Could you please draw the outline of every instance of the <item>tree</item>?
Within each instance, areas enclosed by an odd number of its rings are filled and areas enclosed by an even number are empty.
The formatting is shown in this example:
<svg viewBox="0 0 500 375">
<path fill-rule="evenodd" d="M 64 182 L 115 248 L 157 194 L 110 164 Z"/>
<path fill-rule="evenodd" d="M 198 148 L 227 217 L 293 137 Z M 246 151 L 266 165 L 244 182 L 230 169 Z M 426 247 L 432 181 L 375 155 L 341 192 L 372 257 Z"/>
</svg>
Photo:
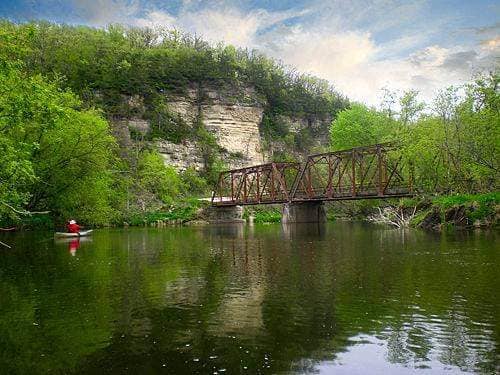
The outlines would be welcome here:
<svg viewBox="0 0 500 375">
<path fill-rule="evenodd" d="M 34 181 L 35 177 L 32 164 L 26 151 L 20 148 L 16 148 L 13 141 L 10 140 L 0 133 L 0 220 L 15 220 L 20 216 L 15 207 L 20 208 L 25 206 L 29 199 L 30 195 L 27 187 Z"/>
<path fill-rule="evenodd" d="M 389 88 L 385 87 L 383 88 L 382 89 L 382 100 L 380 105 L 382 112 L 386 114 L 386 116 L 392 119 L 393 119 L 396 112 L 394 108 L 396 101 L 397 94 L 395 91 L 391 91 Z"/>
<path fill-rule="evenodd" d="M 195 195 L 200 195 L 206 193 L 208 189 L 208 186 L 206 180 L 202 178 L 196 170 L 192 167 L 188 167 L 181 175 L 182 181 L 188 193 Z"/>
<path fill-rule="evenodd" d="M 498 74 L 491 74 L 490 76 L 481 78 L 465 87 L 465 96 L 458 95 L 459 88 L 451 87 L 440 92 L 434 101 L 434 112 L 419 119 L 401 135 L 407 157 L 414 162 L 419 183 L 431 191 L 458 192 L 467 192 L 490 191 L 499 188 L 500 168 L 498 158 L 500 151 L 500 123 L 498 83 Z"/>
<path fill-rule="evenodd" d="M 337 93 L 328 82 L 309 75 L 299 74 L 291 68 L 255 52 L 221 44 L 214 47 L 197 37 L 174 30 L 127 28 L 116 24 L 104 29 L 97 29 L 81 26 L 60 25 L 42 22 L 15 25 L 6 21 L 0 25 L 1 30 L 18 44 L 27 47 L 6 55 L 22 59 L 29 74 L 40 73 L 49 78 L 64 77 L 62 84 L 81 96 L 87 106 L 99 106 L 109 116 L 124 116 L 128 114 L 127 97 L 138 95 L 149 102 L 152 120 L 159 129 L 168 124 L 181 128 L 168 135 L 174 138 L 184 134 L 183 124 L 172 122 L 158 97 L 170 92 L 183 92 L 193 83 L 199 83 L 235 86 L 243 85 L 255 87 L 261 104 L 265 105 L 271 117 L 278 115 L 296 115 L 329 118 L 348 106 L 348 100 Z M 193 135 L 196 129 L 191 129 Z"/>
<path fill-rule="evenodd" d="M 498 156 L 500 152 L 500 97 L 498 87 L 499 78 L 498 73 L 493 73 L 461 88 L 451 87 L 440 92 L 434 100 L 431 114 L 422 114 L 426 104 L 417 101 L 418 92 L 413 90 L 407 91 L 399 98 L 400 110 L 399 116 L 395 116 L 391 106 L 397 101 L 395 95 L 386 89 L 381 113 L 357 104 L 349 109 L 342 111 L 331 127 L 331 146 L 335 150 L 373 144 L 391 140 L 396 141 L 401 147 L 401 151 L 407 163 L 413 165 L 417 185 L 428 192 L 468 192 L 489 191 L 498 189 L 500 182 L 500 168 Z M 464 95 L 459 95 L 459 89 L 464 89 Z"/>
<path fill-rule="evenodd" d="M 418 101 L 418 91 L 414 90 L 410 90 L 405 92 L 404 92 L 399 101 L 400 106 L 401 108 L 399 116 L 399 122 L 406 126 L 416 121 L 418 117 L 425 108 L 425 103 Z"/>
<path fill-rule="evenodd" d="M 150 192 L 158 199 L 162 202 L 168 204 L 172 204 L 176 199 L 180 197 L 184 190 L 184 185 L 179 175 L 173 167 L 167 166 L 165 165 L 161 156 L 157 151 L 144 151 L 140 156 L 138 166 L 138 180 L 141 188 Z"/>
<path fill-rule="evenodd" d="M 0 199 L 18 211 L 29 210 L 50 210 L 57 216 L 77 215 L 81 210 L 83 202 L 78 199 L 78 191 L 95 189 L 94 183 L 99 182 L 99 194 L 103 196 L 111 189 L 111 185 L 102 184 L 113 159 L 114 140 L 110 134 L 107 122 L 94 110 L 82 110 L 80 101 L 72 92 L 60 90 L 57 83 L 50 83 L 41 76 L 27 76 L 15 67 L 0 70 L 0 146 L 4 152 L 0 158 L 2 186 L 0 190 L 5 197 Z M 95 218 L 89 213 L 101 211 L 107 202 L 87 201 L 86 209 L 89 214 L 86 218 L 97 223 L 104 223 L 104 217 Z M 70 191 L 77 200 L 67 201 Z"/>
<path fill-rule="evenodd" d="M 370 145 L 385 142 L 394 139 L 394 135 L 397 128 L 395 121 L 376 111 L 360 104 L 353 104 L 351 108 L 340 112 L 338 116 L 332 123 L 330 131 L 331 145 L 334 150 L 348 149 L 354 147 Z"/>
</svg>

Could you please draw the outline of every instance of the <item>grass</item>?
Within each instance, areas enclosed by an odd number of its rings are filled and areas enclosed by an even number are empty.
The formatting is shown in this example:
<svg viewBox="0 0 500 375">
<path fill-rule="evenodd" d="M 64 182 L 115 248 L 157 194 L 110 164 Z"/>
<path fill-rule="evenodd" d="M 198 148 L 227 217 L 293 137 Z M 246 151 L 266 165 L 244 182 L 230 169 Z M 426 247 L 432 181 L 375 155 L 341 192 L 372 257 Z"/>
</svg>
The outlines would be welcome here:
<svg viewBox="0 0 500 375">
<path fill-rule="evenodd" d="M 426 217 L 433 211 L 438 213 L 440 217 L 440 223 L 448 227 L 453 226 L 454 222 L 446 222 L 447 213 L 453 214 L 453 210 L 464 209 L 469 226 L 479 221 L 479 224 L 487 226 L 496 225 L 496 212 L 500 203 L 500 192 L 491 192 L 493 193 L 475 194 L 460 194 L 436 197 L 431 200 L 429 205 L 424 205 L 412 220 L 412 226 L 419 226 Z"/>
<path fill-rule="evenodd" d="M 254 222 L 257 223 L 276 223 L 281 222 L 281 220 L 282 216 L 280 211 L 278 210 L 274 210 L 270 211 L 260 211 L 255 213 L 255 217 Z"/>
<path fill-rule="evenodd" d="M 256 207 L 249 210 L 245 210 L 244 216 L 247 220 L 251 214 L 254 218 L 254 223 L 276 223 L 281 222 L 281 216 L 282 218 L 281 212 L 278 208 L 272 207 Z"/>
<path fill-rule="evenodd" d="M 337 220 L 337 218 L 336 213 L 331 210 L 330 210 L 326 207 L 325 206 L 326 211 L 326 215 L 327 221 L 333 221 Z"/>
<path fill-rule="evenodd" d="M 411 221 L 411 225 L 416 227 L 417 226 L 421 224 L 422 222 L 432 210 L 433 209 L 426 209 L 424 210 L 419 212 L 413 217 Z"/>
<path fill-rule="evenodd" d="M 419 206 L 422 202 L 422 198 L 420 197 L 416 197 L 412 198 L 401 198 L 399 201 L 399 203 L 400 207 L 407 208 L 411 208 L 417 206 Z"/>
<path fill-rule="evenodd" d="M 500 192 L 491 192 L 493 193 L 479 194 L 462 194 L 450 196 L 438 197 L 433 200 L 433 204 L 444 210 L 458 206 L 465 206 L 466 210 L 467 216 L 471 221 L 482 220 L 495 214 L 495 206 L 500 204 Z"/>
<path fill-rule="evenodd" d="M 459 205 L 467 204 L 475 202 L 482 205 L 500 204 L 500 192 L 491 192 L 493 193 L 479 194 L 459 194 L 455 195 L 438 197 L 433 200 L 433 204 L 437 205 L 443 208 L 448 208 Z"/>
<path fill-rule="evenodd" d="M 251 213 L 254 217 L 254 223 L 277 223 L 281 222 L 282 218 L 282 214 L 280 209 L 275 207 L 256 207 L 249 210 L 245 210 L 244 216 L 247 220 Z M 326 209 L 327 221 L 333 221 L 336 219 L 335 215 L 333 211 Z"/>
</svg>

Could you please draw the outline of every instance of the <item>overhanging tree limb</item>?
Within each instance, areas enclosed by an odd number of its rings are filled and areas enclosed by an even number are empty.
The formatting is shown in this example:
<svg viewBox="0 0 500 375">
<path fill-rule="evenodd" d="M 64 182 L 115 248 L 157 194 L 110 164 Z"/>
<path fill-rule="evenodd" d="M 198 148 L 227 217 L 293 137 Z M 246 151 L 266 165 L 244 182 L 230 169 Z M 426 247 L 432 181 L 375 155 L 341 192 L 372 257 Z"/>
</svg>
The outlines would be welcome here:
<svg viewBox="0 0 500 375">
<path fill-rule="evenodd" d="M 13 248 L 7 244 L 2 242 L 3 241 L 0 241 L 0 245 L 2 245 L 10 249 L 11 248 Z"/>
<path fill-rule="evenodd" d="M 28 215 L 30 216 L 36 214 L 47 214 L 51 212 L 49 211 L 28 211 L 24 210 L 22 211 L 17 209 L 10 205 L 5 202 L 1 202 L 0 200 L 0 204 L 2 204 L 10 209 L 16 213 L 22 215 Z"/>
</svg>

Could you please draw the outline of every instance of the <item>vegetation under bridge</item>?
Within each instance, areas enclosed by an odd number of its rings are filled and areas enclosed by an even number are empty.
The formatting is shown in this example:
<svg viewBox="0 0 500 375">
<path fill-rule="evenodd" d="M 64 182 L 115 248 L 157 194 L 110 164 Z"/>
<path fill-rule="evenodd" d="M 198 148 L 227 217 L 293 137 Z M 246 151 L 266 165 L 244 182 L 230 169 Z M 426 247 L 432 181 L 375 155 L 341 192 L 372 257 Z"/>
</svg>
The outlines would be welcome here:
<svg viewBox="0 0 500 375">
<path fill-rule="evenodd" d="M 391 144 L 378 144 L 370 146 L 311 155 L 307 157 L 305 163 L 291 162 L 275 162 L 221 172 L 212 197 L 212 205 L 217 206 L 225 206 L 271 204 L 293 202 L 324 201 L 390 198 L 413 196 L 413 176 L 411 164 L 404 161 L 397 147 Z"/>
</svg>

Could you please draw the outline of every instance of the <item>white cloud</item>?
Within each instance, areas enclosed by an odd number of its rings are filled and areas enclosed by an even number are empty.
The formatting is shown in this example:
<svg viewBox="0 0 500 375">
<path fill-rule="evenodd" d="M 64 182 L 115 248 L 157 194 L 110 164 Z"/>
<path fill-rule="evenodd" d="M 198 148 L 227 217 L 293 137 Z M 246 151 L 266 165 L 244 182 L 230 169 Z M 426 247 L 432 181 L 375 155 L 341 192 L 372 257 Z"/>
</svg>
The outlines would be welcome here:
<svg viewBox="0 0 500 375">
<path fill-rule="evenodd" d="M 485 52 L 493 43 L 488 43 L 486 49 L 478 46 L 474 49 L 457 46 L 449 48 L 433 45 L 423 48 L 405 57 L 380 59 L 380 56 L 387 56 L 393 47 L 389 45 L 376 45 L 370 33 L 362 31 L 340 32 L 321 29 L 313 31 L 296 27 L 285 32 L 280 31 L 283 35 L 279 43 L 270 43 L 264 44 L 265 51 L 304 72 L 311 73 L 331 81 L 337 89 L 352 99 L 374 105 L 379 103 L 380 91 L 383 87 L 398 90 L 418 89 L 423 99 L 430 101 L 440 89 L 450 85 L 459 85 L 471 79 L 473 75 L 482 69 L 493 66 L 495 57 L 489 50 Z M 276 40 L 278 36 L 268 35 L 267 39 Z"/>
<path fill-rule="evenodd" d="M 175 18 L 166 12 L 156 11 L 149 12 L 143 17 L 131 21 L 131 23 L 140 26 L 163 26 L 180 28 L 188 32 L 203 36 L 207 40 L 214 43 L 222 41 L 226 43 L 235 45 L 239 47 L 259 47 L 256 40 L 259 33 L 266 28 L 274 26 L 287 19 L 305 14 L 308 11 L 303 11 L 295 12 L 291 11 L 281 12 L 270 12 L 260 9 L 245 13 L 236 8 L 229 8 L 210 8 L 193 11 L 183 10 Z"/>
<path fill-rule="evenodd" d="M 323 31 L 308 31 L 300 27 L 295 27 L 287 31 L 279 40 L 275 35 L 269 35 L 266 43 L 263 47 L 267 53 L 295 67 L 302 72 L 309 73 L 330 80 L 342 92 L 359 100 L 363 99 L 358 95 L 353 95 L 360 92 L 356 89 L 361 83 L 367 88 L 362 90 L 375 88 L 366 80 L 360 82 L 360 69 L 366 67 L 368 63 L 377 52 L 377 48 L 369 33 L 361 32 L 332 33 L 328 34 Z"/>
<path fill-rule="evenodd" d="M 185 13 L 181 14 L 178 21 L 182 28 L 202 35 L 208 40 L 212 42 L 223 41 L 240 47 L 253 46 L 255 34 L 261 26 L 261 24 L 266 17 L 266 12 L 252 12 L 248 14 L 244 14 L 235 9 L 226 9 L 218 10 L 208 9 L 195 13 Z"/>
<path fill-rule="evenodd" d="M 490 39 L 483 40 L 481 43 L 481 45 L 484 50 L 491 51 L 498 51 L 500 48 L 500 36 L 497 36 Z"/>
<path fill-rule="evenodd" d="M 140 0 L 72 0 L 77 12 L 83 18 L 90 24 L 94 26 L 105 26 L 111 23 L 126 23 L 137 15 L 141 8 Z"/>
<path fill-rule="evenodd" d="M 156 10 L 148 13 L 147 18 L 137 18 L 132 21 L 133 24 L 140 27 L 148 27 L 161 26 L 167 28 L 171 28 L 175 27 L 177 22 L 176 18 L 165 12 L 157 11 Z"/>
</svg>

